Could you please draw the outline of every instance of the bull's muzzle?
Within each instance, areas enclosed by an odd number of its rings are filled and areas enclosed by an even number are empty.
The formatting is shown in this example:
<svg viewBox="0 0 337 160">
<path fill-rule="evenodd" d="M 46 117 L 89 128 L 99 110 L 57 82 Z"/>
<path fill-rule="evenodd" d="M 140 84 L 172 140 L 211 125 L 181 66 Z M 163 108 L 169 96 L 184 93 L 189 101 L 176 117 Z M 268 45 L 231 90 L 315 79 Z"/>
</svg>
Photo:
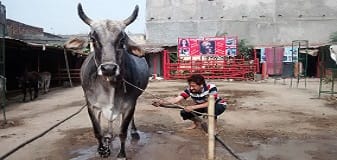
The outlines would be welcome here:
<svg viewBox="0 0 337 160">
<path fill-rule="evenodd" d="M 117 64 L 113 63 L 105 63 L 101 64 L 98 68 L 98 75 L 109 77 L 115 77 L 119 75 L 119 66 Z"/>
</svg>

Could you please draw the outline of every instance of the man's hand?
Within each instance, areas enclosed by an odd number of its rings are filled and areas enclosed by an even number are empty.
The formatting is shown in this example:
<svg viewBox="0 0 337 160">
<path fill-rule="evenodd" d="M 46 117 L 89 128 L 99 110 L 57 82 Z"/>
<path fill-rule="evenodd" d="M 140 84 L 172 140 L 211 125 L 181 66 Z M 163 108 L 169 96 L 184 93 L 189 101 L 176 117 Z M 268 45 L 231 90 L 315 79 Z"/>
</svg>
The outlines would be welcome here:
<svg viewBox="0 0 337 160">
<path fill-rule="evenodd" d="M 184 99 L 182 96 L 179 96 L 175 97 L 168 97 L 164 99 L 158 99 L 154 100 L 152 105 L 155 105 L 153 106 L 159 107 L 161 105 L 170 105 L 175 104 Z"/>
<path fill-rule="evenodd" d="M 157 99 L 153 101 L 152 105 L 155 105 L 153 106 L 158 107 L 164 103 L 164 101 L 160 99 Z"/>
<path fill-rule="evenodd" d="M 184 109 L 185 111 L 190 112 L 194 110 L 192 106 L 186 106 Z"/>
</svg>

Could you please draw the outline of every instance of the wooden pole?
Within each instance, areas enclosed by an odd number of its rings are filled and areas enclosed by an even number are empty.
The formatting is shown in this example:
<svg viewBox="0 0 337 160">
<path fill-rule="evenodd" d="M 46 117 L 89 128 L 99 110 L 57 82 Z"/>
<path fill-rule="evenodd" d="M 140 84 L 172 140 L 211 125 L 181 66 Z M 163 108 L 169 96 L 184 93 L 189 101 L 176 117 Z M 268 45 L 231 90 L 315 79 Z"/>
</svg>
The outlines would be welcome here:
<svg viewBox="0 0 337 160">
<path fill-rule="evenodd" d="M 0 106 L 2 107 L 2 111 L 4 118 L 4 123 L 7 124 L 6 111 L 6 94 L 7 90 L 6 86 L 7 82 L 5 81 L 7 81 L 6 77 L 5 77 L 1 75 L 0 76 Z"/>
<path fill-rule="evenodd" d="M 208 103 L 209 101 L 208 110 L 208 143 L 208 160 L 214 160 L 215 156 L 215 144 L 214 129 L 215 129 L 214 125 L 215 119 L 214 115 L 215 103 L 214 95 L 210 95 L 209 98 Z"/>
<path fill-rule="evenodd" d="M 153 74 L 152 74 L 155 81 L 157 77 L 157 55 L 155 54 L 151 54 L 153 55 L 152 59 L 153 57 Z"/>
<path fill-rule="evenodd" d="M 6 98 L 6 78 L 1 75 L 0 76 L 0 97 L 1 95 L 0 100 L 0 106 L 2 107 L 4 120 L 4 124 L 7 124 L 6 112 L 5 108 Z"/>
<path fill-rule="evenodd" d="M 40 55 L 38 53 L 37 64 L 38 62 L 37 67 L 37 72 L 40 72 Z"/>
<path fill-rule="evenodd" d="M 70 87 L 74 87 L 73 86 L 70 73 L 68 61 L 67 54 L 67 52 L 65 48 L 64 50 L 65 62 L 68 76 L 69 81 L 70 85 Z"/>
</svg>

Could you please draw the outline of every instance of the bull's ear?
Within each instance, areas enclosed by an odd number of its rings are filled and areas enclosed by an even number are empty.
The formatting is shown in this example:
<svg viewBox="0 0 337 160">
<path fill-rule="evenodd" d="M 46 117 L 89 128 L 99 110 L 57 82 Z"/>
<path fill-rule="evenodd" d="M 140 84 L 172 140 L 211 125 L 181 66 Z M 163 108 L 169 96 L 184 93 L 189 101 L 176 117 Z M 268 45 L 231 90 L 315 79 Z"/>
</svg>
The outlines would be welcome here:
<svg viewBox="0 0 337 160">
<path fill-rule="evenodd" d="M 143 49 L 142 49 L 138 46 L 129 46 L 129 52 L 130 52 L 135 55 L 141 57 L 145 55 L 145 53 Z"/>
<path fill-rule="evenodd" d="M 87 45 L 87 40 L 75 37 L 74 38 L 70 38 L 66 43 L 65 41 L 64 48 L 76 51 L 80 51 L 84 49 Z"/>
<path fill-rule="evenodd" d="M 144 56 L 145 55 L 145 51 L 133 41 L 127 36 L 126 35 L 126 40 L 127 46 L 126 44 L 128 52 L 140 57 Z"/>
</svg>

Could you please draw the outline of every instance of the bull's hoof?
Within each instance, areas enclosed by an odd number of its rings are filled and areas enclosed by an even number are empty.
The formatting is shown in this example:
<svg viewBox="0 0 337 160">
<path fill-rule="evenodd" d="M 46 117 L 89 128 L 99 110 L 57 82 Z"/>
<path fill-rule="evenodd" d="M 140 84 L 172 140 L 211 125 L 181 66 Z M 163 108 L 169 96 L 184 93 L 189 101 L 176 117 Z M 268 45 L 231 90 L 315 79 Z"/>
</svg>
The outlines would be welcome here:
<svg viewBox="0 0 337 160">
<path fill-rule="evenodd" d="M 106 158 L 110 156 L 111 152 L 109 148 L 110 147 L 105 147 L 103 146 L 98 148 L 98 152 L 102 158 Z"/>
<path fill-rule="evenodd" d="M 131 133 L 131 136 L 133 140 L 139 140 L 140 138 L 140 134 L 139 136 L 138 132 L 133 132 L 135 133 Z"/>
</svg>

